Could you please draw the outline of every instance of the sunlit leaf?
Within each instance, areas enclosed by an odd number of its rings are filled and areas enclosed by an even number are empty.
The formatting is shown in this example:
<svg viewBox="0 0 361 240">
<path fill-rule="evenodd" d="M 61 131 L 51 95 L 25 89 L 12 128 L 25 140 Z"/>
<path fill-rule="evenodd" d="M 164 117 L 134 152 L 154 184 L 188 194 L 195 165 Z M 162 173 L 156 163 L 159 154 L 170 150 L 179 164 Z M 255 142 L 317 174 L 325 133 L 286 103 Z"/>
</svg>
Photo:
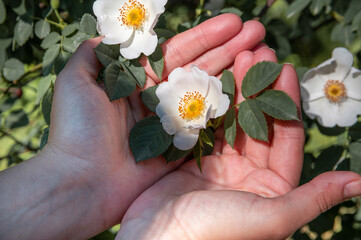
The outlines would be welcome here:
<svg viewBox="0 0 361 240">
<path fill-rule="evenodd" d="M 233 105 L 234 101 L 235 89 L 235 83 L 233 73 L 227 70 L 224 70 L 221 79 L 222 85 L 222 89 L 223 93 L 227 94 L 230 100 L 230 104 Z"/>
<path fill-rule="evenodd" d="M 268 142 L 268 131 L 267 122 L 265 117 L 258 105 L 257 106 L 256 100 L 250 99 L 249 99 L 242 102 L 239 107 L 238 118 L 238 122 L 246 134 L 255 139 Z"/>
<path fill-rule="evenodd" d="M 266 88 L 270 85 L 277 79 L 281 72 L 283 65 L 272 62 L 262 62 L 258 63 L 249 69 L 244 78 L 242 84 L 242 95 L 247 98 L 260 92 Z"/>
</svg>

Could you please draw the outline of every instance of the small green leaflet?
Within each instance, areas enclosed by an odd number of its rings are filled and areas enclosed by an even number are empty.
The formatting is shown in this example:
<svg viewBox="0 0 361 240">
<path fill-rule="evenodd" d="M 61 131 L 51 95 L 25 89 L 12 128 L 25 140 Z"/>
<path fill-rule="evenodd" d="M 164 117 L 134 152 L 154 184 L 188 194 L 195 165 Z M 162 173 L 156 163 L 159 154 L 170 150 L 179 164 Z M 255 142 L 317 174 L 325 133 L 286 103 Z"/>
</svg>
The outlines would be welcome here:
<svg viewBox="0 0 361 240">
<path fill-rule="evenodd" d="M 79 30 L 84 33 L 93 37 L 96 35 L 97 31 L 96 26 L 97 26 L 97 22 L 95 18 L 90 14 L 87 13 L 83 15 L 81 20 L 80 23 L 80 28 Z"/>
<path fill-rule="evenodd" d="M 3 72 L 4 77 L 9 81 L 13 81 L 17 80 L 21 77 L 22 77 L 25 72 L 25 67 L 23 63 L 17 59 L 15 58 L 10 58 L 12 59 L 8 59 L 4 64 L 4 66 L 2 70 Z"/>
<path fill-rule="evenodd" d="M 255 139 L 264 141 L 268 142 L 268 131 L 267 122 L 265 117 L 263 113 L 254 99 L 247 99 L 241 103 L 239 107 L 238 118 L 238 122 L 239 124 L 245 132 L 246 134 Z"/>
<path fill-rule="evenodd" d="M 235 83 L 233 73 L 227 70 L 224 70 L 221 79 L 222 85 L 222 89 L 223 93 L 227 94 L 230 100 L 230 104 L 233 105 L 234 101 L 235 91 Z"/>
<path fill-rule="evenodd" d="M 129 144 L 133 154 L 136 162 L 138 163 L 145 160 L 157 157 L 165 152 L 172 143 L 173 137 L 167 134 L 163 128 L 162 124 L 158 116 L 151 116 L 138 122 L 133 128 L 130 133 L 129 138 Z"/>
<path fill-rule="evenodd" d="M 38 38 L 42 39 L 46 37 L 50 32 L 50 24 L 46 21 L 42 19 L 35 24 L 35 33 Z"/>
<path fill-rule="evenodd" d="M 107 45 L 103 43 L 101 43 L 97 45 L 97 46 L 94 50 L 95 53 L 98 59 L 103 65 L 105 67 L 106 67 L 115 61 L 117 61 L 119 57 L 120 53 L 120 45 Z"/>
<path fill-rule="evenodd" d="M 228 144 L 233 148 L 234 148 L 234 145 L 236 137 L 237 130 L 236 123 L 236 113 L 234 107 L 230 108 L 226 114 L 224 124 L 225 138 Z"/>
<path fill-rule="evenodd" d="M 153 70 L 156 74 L 161 82 L 162 80 L 162 76 L 164 68 L 164 60 L 162 48 L 158 45 L 155 51 L 152 55 L 148 56 L 148 60 Z"/>
<path fill-rule="evenodd" d="M 258 105 L 262 110 L 266 114 L 276 119 L 283 120 L 298 120 L 297 109 L 295 104 L 291 98 L 283 91 L 271 90 L 267 90 L 255 99 Z"/>
<path fill-rule="evenodd" d="M 191 153 L 192 149 L 184 151 L 177 148 L 172 144 L 171 145 L 163 155 L 164 158 L 166 159 L 167 163 L 179 160 L 180 159 L 185 157 Z"/>
<path fill-rule="evenodd" d="M 41 44 L 41 46 L 43 49 L 47 49 L 59 42 L 61 40 L 61 36 L 56 32 L 51 32 L 51 33 L 47 35 L 44 39 Z"/>
<path fill-rule="evenodd" d="M 160 101 L 155 92 L 159 85 L 155 85 L 143 91 L 140 95 L 142 101 L 149 110 L 155 113 L 156 112 L 156 108 Z"/>
<path fill-rule="evenodd" d="M 31 35 L 33 31 L 33 24 L 29 22 L 25 21 L 24 22 L 21 18 L 20 20 L 18 20 L 15 26 L 14 33 L 14 38 L 19 45 L 22 46 L 27 42 Z"/>
<path fill-rule="evenodd" d="M 143 88 L 146 82 L 146 75 L 145 71 L 143 67 L 138 61 L 134 60 L 127 60 L 129 61 L 121 62 L 121 65 L 125 73 L 127 73 L 130 77 L 134 78 L 133 79 L 137 84 L 140 88 Z"/>
<path fill-rule="evenodd" d="M 193 150 L 193 155 L 196 161 L 198 167 L 201 173 L 202 173 L 202 149 L 201 144 L 199 139 L 198 141 L 194 147 Z"/>
<path fill-rule="evenodd" d="M 104 81 L 106 90 L 111 101 L 130 96 L 136 89 L 136 82 L 127 74 L 123 72 L 120 66 L 120 62 L 114 62 L 108 66 L 105 71 L 105 77 Z"/>
<path fill-rule="evenodd" d="M 269 86 L 277 79 L 281 72 L 283 65 L 277 63 L 264 61 L 265 62 L 258 63 L 249 69 L 244 78 L 242 83 L 242 87 L 241 91 L 244 98 L 248 98 L 260 92 L 265 89 Z"/>
</svg>

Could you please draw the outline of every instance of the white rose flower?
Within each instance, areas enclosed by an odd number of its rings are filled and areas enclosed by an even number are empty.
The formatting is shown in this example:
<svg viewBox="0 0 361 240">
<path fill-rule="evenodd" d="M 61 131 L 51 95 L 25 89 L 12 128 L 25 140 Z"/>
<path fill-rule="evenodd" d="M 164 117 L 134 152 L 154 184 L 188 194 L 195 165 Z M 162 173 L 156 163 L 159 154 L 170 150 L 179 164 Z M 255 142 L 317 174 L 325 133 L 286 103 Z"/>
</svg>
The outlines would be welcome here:
<svg viewBox="0 0 361 240">
<path fill-rule="evenodd" d="M 138 57 L 143 53 L 148 56 L 154 52 L 158 42 L 157 36 L 153 29 L 161 13 L 163 13 L 165 9 L 164 7 L 168 0 L 96 0 L 93 6 L 93 11 L 97 18 L 98 24 L 97 28 L 100 35 L 104 36 L 103 43 L 110 45 L 115 44 L 120 44 L 120 52 L 122 56 L 128 59 L 134 59 Z"/>
<path fill-rule="evenodd" d="M 216 118 L 225 114 L 229 107 L 230 101 L 227 95 L 222 93 L 222 83 L 218 78 L 210 76 L 204 71 L 193 65 L 190 72 L 180 68 L 175 69 L 168 77 L 168 82 L 161 83 L 157 89 L 156 94 L 160 101 L 156 108 L 156 114 L 160 117 L 163 127 L 167 133 L 174 136 L 173 145 L 181 150 L 187 150 L 192 148 L 197 143 L 200 129 L 205 129 L 208 121 L 212 118 Z"/>
<path fill-rule="evenodd" d="M 357 116 L 361 114 L 361 71 L 353 67 L 353 56 L 346 48 L 335 48 L 332 54 L 332 57 L 315 68 L 308 71 L 304 76 L 301 82 L 301 92 L 303 103 L 303 108 L 306 114 L 312 119 L 316 118 L 320 124 L 326 127 L 333 127 L 337 125 L 341 127 L 351 126 L 356 123 L 358 119 Z"/>
</svg>

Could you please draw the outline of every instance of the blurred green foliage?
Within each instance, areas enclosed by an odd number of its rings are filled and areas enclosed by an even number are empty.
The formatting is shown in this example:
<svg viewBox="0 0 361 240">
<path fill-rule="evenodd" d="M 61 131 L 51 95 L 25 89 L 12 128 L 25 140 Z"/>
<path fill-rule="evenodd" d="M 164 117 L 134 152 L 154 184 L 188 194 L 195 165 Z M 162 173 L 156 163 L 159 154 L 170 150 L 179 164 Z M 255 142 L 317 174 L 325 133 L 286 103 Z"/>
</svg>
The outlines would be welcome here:
<svg viewBox="0 0 361 240">
<path fill-rule="evenodd" d="M 92 5 L 95 0 L 10 0 L 0 0 L 0 171 L 33 157 L 45 143 L 47 139 L 54 80 L 81 42 L 96 35 L 95 20 L 92 16 Z M 165 12 L 158 24 L 174 33 L 182 32 L 217 14 L 231 12 L 240 15 L 244 21 L 255 19 L 260 21 L 265 25 L 267 32 L 265 42 L 276 51 L 280 62 L 288 62 L 294 64 L 300 76 L 308 69 L 317 65 L 330 57 L 333 49 L 339 46 L 348 48 L 353 54 L 356 68 L 361 68 L 361 1 L 357 0 L 234 0 L 217 1 L 207 0 L 203 6 L 203 1 L 188 0 L 184 1 L 169 0 Z M 361 174 L 361 122 L 352 127 L 342 129 L 338 128 L 326 129 L 304 116 L 305 129 L 307 140 L 305 150 L 304 166 L 301 183 L 305 183 L 322 172 L 333 170 L 352 170 Z M 294 234 L 293 239 L 361 239 L 361 199 L 354 199 L 331 209 Z M 118 226 L 92 239 L 114 239 L 114 235 L 119 227 Z M 221 4 L 219 9 L 214 7 Z"/>
</svg>

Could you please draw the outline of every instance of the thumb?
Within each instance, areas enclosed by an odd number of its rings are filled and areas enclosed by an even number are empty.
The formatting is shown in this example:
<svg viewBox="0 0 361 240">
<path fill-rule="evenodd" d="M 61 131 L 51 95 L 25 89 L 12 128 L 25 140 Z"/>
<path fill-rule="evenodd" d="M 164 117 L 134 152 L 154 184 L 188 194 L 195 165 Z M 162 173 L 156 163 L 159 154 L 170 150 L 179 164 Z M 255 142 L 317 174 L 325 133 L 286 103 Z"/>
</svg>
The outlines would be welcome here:
<svg viewBox="0 0 361 240">
<path fill-rule="evenodd" d="M 282 218 L 281 222 L 287 223 L 291 235 L 296 230 L 311 221 L 319 215 L 334 206 L 349 198 L 356 197 L 361 195 L 361 176 L 353 172 L 327 172 L 317 177 L 308 183 L 290 192 L 279 199 L 282 203 L 282 213 L 278 215 Z"/>
</svg>

